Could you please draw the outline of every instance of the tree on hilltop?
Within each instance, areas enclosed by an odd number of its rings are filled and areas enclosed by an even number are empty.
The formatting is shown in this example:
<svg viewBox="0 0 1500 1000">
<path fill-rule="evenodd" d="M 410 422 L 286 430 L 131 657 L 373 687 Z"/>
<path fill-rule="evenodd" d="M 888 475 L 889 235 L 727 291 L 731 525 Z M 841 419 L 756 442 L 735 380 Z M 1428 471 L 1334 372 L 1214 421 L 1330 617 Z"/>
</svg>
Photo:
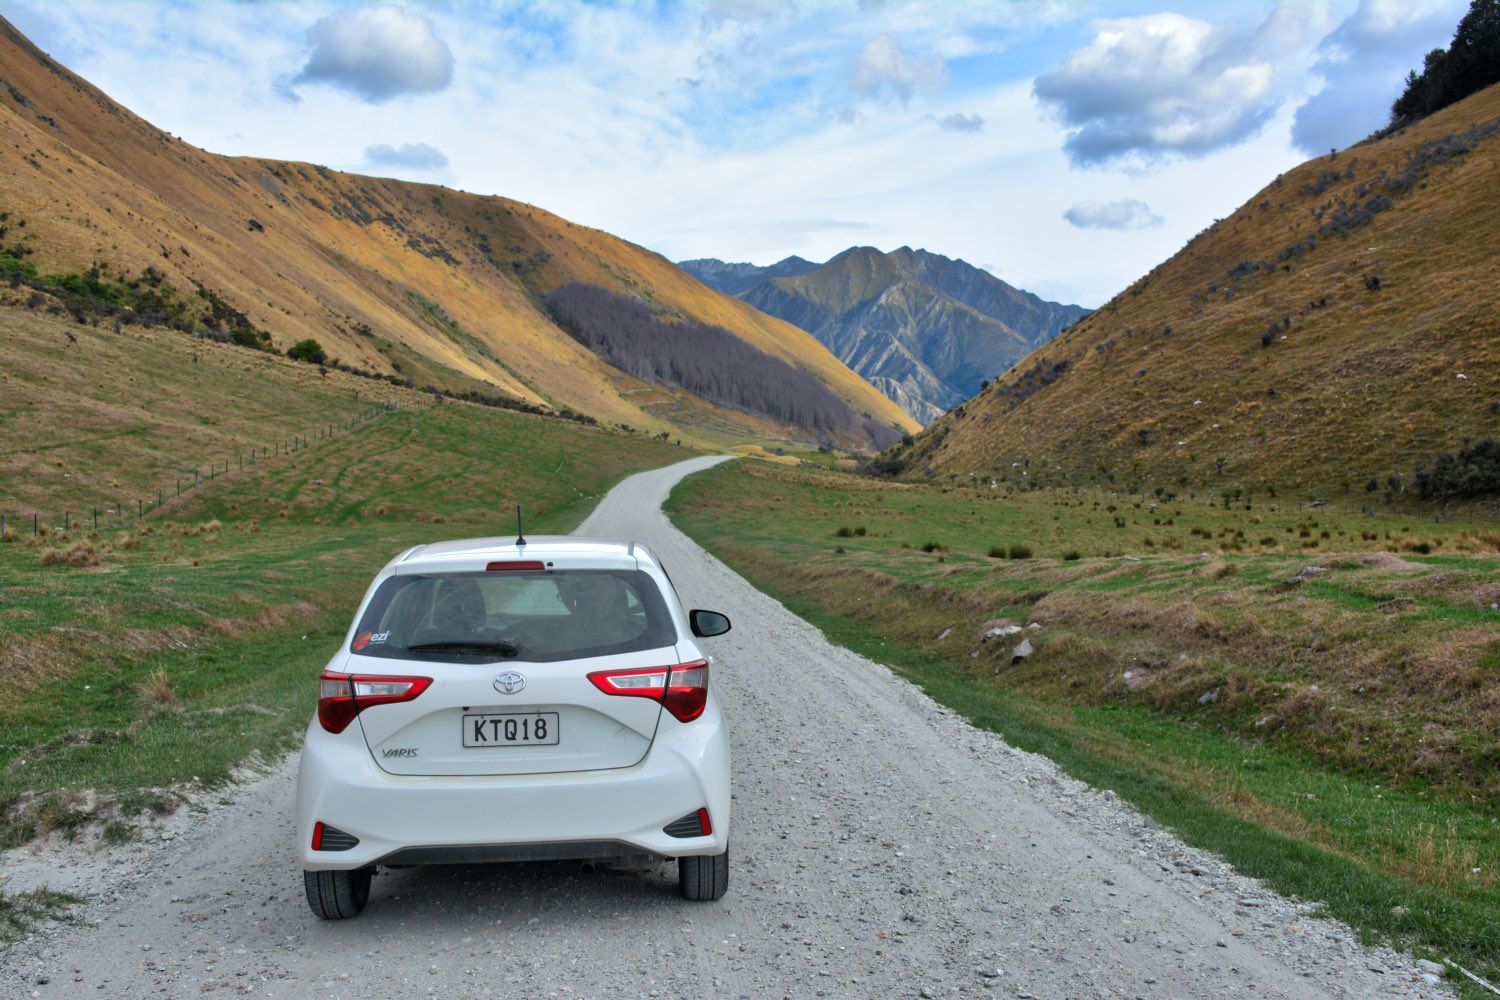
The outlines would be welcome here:
<svg viewBox="0 0 1500 1000">
<path fill-rule="evenodd" d="M 1500 0 L 1471 0 L 1470 10 L 1460 21 L 1449 49 L 1434 49 L 1425 56 L 1422 71 L 1409 73 L 1404 90 L 1392 106 L 1391 123 L 1399 126 L 1415 121 L 1500 81 Z"/>
</svg>

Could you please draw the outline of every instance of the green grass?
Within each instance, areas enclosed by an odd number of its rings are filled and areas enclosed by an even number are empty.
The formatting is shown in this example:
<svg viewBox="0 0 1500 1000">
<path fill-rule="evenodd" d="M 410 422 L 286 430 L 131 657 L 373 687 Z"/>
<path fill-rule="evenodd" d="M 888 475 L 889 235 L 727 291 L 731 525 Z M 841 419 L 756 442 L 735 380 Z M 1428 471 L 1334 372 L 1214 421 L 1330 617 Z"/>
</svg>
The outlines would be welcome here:
<svg viewBox="0 0 1500 1000">
<path fill-rule="evenodd" d="M 77 896 L 44 889 L 38 889 L 25 892 L 10 894 L 0 892 L 0 943 L 9 943 L 28 933 L 42 920 L 58 918 L 65 914 L 68 908 L 81 902 Z"/>
<path fill-rule="evenodd" d="M 740 462 L 694 476 L 668 502 L 676 523 L 742 574 L 845 646 L 891 665 L 940 701 L 1095 786 L 1113 789 L 1161 823 L 1285 893 L 1313 900 L 1368 935 L 1455 960 L 1492 977 L 1500 970 L 1500 741 L 1493 696 L 1500 683 L 1500 618 L 1487 606 L 1500 591 L 1500 560 L 1482 553 L 1484 526 L 1289 512 L 1280 516 L 1177 503 L 1164 526 L 1109 495 L 1031 493 L 1002 498 Z M 1216 547 L 1207 557 L 1188 549 L 1161 551 L 1165 526 L 1199 541 L 1304 528 L 1314 518 L 1346 552 Z M 1038 652 L 1020 665 L 1009 665 L 1009 644 L 977 641 L 985 626 L 1005 620 L 1046 626 L 1029 634 Z M 1419 531 L 1454 553 L 1413 562 L 1376 548 Z M 1036 559 L 988 558 L 990 548 L 1031 545 Z"/>
<path fill-rule="evenodd" d="M 335 650 L 369 578 L 388 559 L 412 543 L 513 531 L 515 504 L 525 506 L 527 532 L 566 531 L 578 523 L 610 485 L 629 473 L 682 458 L 684 450 L 642 438 L 457 403 L 386 413 L 361 430 L 217 479 L 136 525 L 0 545 L 0 575 L 7 581 L 0 651 L 10 682 L 0 706 L 0 845 L 11 846 L 54 828 L 69 832 L 103 820 L 110 838 L 122 836 L 131 817 L 171 808 L 185 789 L 221 786 L 242 763 L 272 760 L 295 745 L 313 707 L 317 671 Z M 46 551 L 90 546 L 100 566 L 42 565 Z"/>
</svg>

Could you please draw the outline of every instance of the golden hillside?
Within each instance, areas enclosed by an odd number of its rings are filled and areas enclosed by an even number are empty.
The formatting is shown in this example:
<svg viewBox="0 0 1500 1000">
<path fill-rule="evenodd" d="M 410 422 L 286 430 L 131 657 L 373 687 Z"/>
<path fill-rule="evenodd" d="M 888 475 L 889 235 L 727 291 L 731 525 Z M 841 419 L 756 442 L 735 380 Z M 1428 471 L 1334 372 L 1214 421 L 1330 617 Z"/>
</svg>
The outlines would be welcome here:
<svg viewBox="0 0 1500 1000">
<path fill-rule="evenodd" d="M 646 387 L 611 367 L 553 325 L 540 303 L 543 296 L 565 282 L 583 282 L 638 296 L 666 315 L 720 325 L 767 354 L 812 371 L 857 412 L 903 430 L 916 429 L 911 419 L 804 332 L 698 283 L 658 254 L 526 204 L 420 184 L 343 173 L 315 165 L 213 155 L 155 129 L 43 54 L 6 22 L 0 20 L 0 208 L 8 213 L 9 243 L 22 240 L 30 261 L 50 272 L 86 272 L 97 265 L 122 276 L 153 265 L 178 290 L 201 283 L 270 334 L 280 350 L 306 337 L 318 340 L 330 357 L 354 366 L 455 390 L 494 388 L 513 397 L 709 443 L 797 434 L 746 414 L 717 407 L 670 387 Z"/>
<path fill-rule="evenodd" d="M 890 457 L 906 463 L 907 473 L 1039 483 L 1092 481 L 1145 489 L 1317 493 L 1365 497 L 1372 476 L 1381 497 L 1410 483 L 1415 465 L 1463 445 L 1464 439 L 1500 433 L 1500 89 L 1495 86 L 1406 129 L 1303 164 L 1274 180 L 1228 219 L 1214 223 L 1174 256 Z"/>
</svg>

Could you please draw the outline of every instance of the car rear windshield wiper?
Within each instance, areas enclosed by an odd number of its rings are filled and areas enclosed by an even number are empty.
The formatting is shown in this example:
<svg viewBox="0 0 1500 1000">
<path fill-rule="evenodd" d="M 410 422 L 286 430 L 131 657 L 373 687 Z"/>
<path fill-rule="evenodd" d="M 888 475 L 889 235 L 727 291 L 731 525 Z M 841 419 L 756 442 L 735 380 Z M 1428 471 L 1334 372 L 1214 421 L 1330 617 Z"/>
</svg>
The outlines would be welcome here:
<svg viewBox="0 0 1500 1000">
<path fill-rule="evenodd" d="M 457 653 L 472 652 L 494 652 L 511 658 L 519 654 L 519 648 L 512 643 L 501 641 L 476 641 L 449 641 L 418 644 L 407 647 L 408 652 L 453 652 Z"/>
</svg>

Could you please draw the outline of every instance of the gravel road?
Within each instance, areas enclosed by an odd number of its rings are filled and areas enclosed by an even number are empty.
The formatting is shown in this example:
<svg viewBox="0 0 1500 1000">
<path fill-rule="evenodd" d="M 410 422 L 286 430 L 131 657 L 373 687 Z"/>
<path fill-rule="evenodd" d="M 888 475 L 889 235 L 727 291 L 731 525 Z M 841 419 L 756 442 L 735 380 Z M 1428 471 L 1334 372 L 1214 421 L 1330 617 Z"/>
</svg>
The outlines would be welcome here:
<svg viewBox="0 0 1500 1000">
<path fill-rule="evenodd" d="M 71 920 L 42 928 L 5 955 L 0 995 L 164 995 L 608 997 L 1220 997 L 1227 994 L 1279 997 L 1445 996 L 1443 988 L 1423 981 L 1409 956 L 1361 947 L 1347 928 L 1322 920 L 1182 843 L 1115 799 L 1063 776 L 1051 763 L 978 731 L 881 666 L 839 648 L 679 534 L 659 509 L 673 483 L 717 460 L 697 459 L 628 479 L 609 494 L 581 531 L 644 540 L 662 557 L 687 604 L 727 611 L 736 629 L 714 641 L 715 678 L 733 734 L 735 804 L 730 893 L 717 904 L 688 904 L 675 897 L 675 871 L 666 864 L 647 874 L 613 873 L 560 864 L 403 870 L 378 876 L 366 914 L 351 922 L 323 923 L 309 915 L 291 848 L 295 759 L 171 818 L 134 846 L 104 849 L 45 843 L 7 853 L 0 862 L 9 889 L 46 885 L 88 897 Z"/>
</svg>

